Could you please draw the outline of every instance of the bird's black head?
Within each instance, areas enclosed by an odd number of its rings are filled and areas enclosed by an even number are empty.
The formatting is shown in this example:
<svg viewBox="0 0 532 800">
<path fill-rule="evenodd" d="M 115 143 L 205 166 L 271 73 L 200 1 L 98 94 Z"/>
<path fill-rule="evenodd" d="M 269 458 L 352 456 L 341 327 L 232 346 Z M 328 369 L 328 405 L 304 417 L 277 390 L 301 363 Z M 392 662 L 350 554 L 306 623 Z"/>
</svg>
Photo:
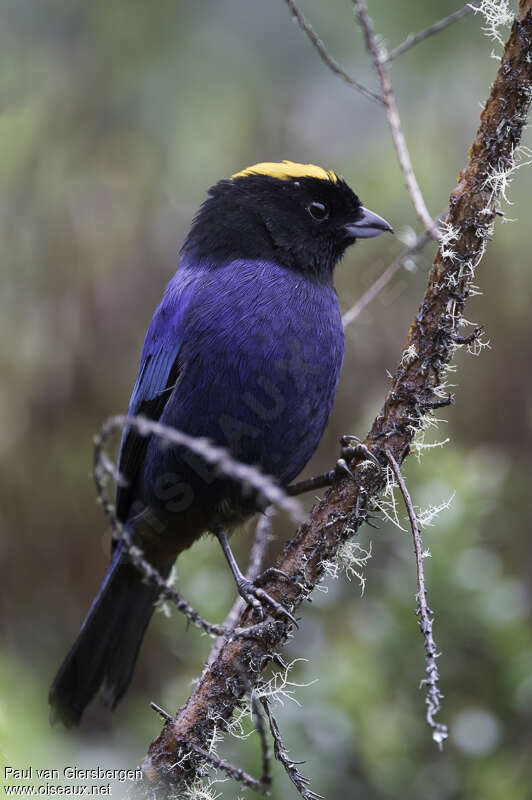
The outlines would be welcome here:
<svg viewBox="0 0 532 800">
<path fill-rule="evenodd" d="M 393 229 L 384 219 L 364 208 L 359 199 L 342 178 L 315 165 L 284 161 L 280 163 L 263 163 L 252 166 L 215 185 L 198 212 L 182 250 L 214 266 L 235 259 L 258 259 L 274 261 L 314 279 L 330 282 L 334 267 L 348 246 L 359 238 L 368 238 Z"/>
</svg>

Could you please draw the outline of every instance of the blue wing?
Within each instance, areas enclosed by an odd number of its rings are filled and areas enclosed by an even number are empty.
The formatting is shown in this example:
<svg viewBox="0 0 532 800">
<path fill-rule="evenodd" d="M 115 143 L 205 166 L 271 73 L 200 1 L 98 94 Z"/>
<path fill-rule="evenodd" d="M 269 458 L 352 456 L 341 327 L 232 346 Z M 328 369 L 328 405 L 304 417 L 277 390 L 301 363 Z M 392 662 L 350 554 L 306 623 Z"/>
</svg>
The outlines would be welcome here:
<svg viewBox="0 0 532 800">
<path fill-rule="evenodd" d="M 141 415 L 153 420 L 159 420 L 179 376 L 178 346 L 168 349 L 163 346 L 153 353 L 147 353 L 141 362 L 138 376 L 131 399 L 128 411 L 128 415 Z M 131 502 L 135 479 L 142 464 L 150 436 L 140 436 L 133 428 L 125 428 L 122 437 L 119 456 L 119 471 L 127 483 L 127 486 L 118 486 L 116 498 L 116 512 L 119 520 L 126 521 Z"/>
<path fill-rule="evenodd" d="M 169 286 L 152 320 L 146 336 L 141 356 L 138 374 L 131 398 L 128 411 L 129 415 L 142 415 L 153 420 L 158 420 L 161 416 L 179 376 L 179 356 L 183 334 L 182 320 L 188 301 L 193 293 L 193 286 L 187 285 L 187 281 L 179 281 L 179 271 Z M 119 470 L 128 486 L 117 486 L 116 511 L 118 519 L 125 522 L 134 498 L 135 480 L 142 466 L 150 437 L 139 435 L 133 428 L 124 428 L 119 455 Z"/>
</svg>

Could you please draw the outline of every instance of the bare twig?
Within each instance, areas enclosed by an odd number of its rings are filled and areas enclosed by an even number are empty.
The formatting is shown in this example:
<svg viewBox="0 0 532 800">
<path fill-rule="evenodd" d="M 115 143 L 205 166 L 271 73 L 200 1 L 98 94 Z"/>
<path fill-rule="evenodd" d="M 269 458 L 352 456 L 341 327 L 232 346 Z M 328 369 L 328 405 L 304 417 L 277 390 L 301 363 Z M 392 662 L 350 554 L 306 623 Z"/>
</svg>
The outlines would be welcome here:
<svg viewBox="0 0 532 800">
<path fill-rule="evenodd" d="M 257 732 L 261 743 L 262 763 L 262 773 L 260 781 L 266 791 L 271 785 L 272 780 L 271 769 L 271 757 L 262 710 L 252 690 L 251 689 L 250 698 L 252 713 L 256 721 Z"/>
<path fill-rule="evenodd" d="M 190 622 L 210 635 L 220 637 L 223 642 L 231 637 L 254 636 L 262 629 L 262 622 L 257 626 L 253 625 L 245 629 L 235 628 L 235 623 L 246 604 L 236 601 L 229 616 L 229 624 L 222 626 L 208 622 L 163 578 L 159 572 L 144 556 L 140 547 L 133 542 L 131 532 L 117 519 L 114 506 L 110 501 L 106 492 L 106 476 L 110 474 L 117 483 L 124 482 L 123 478 L 107 455 L 104 449 L 108 439 L 114 430 L 128 426 L 137 428 L 142 435 L 157 435 L 166 441 L 183 444 L 186 439 L 189 448 L 204 453 L 206 446 L 210 454 L 209 458 L 229 469 L 234 476 L 241 466 L 244 470 L 239 479 L 249 481 L 250 475 L 245 465 L 233 460 L 223 449 L 214 447 L 203 439 L 196 439 L 182 434 L 177 430 L 140 417 L 115 416 L 107 420 L 99 434 L 94 438 L 94 454 L 93 477 L 97 491 L 98 499 L 111 526 L 114 539 L 124 541 L 128 552 L 129 559 L 147 581 L 157 586 L 159 590 L 159 599 L 166 599 L 173 603 L 177 610 L 185 615 Z M 252 574 L 260 567 L 267 541 L 268 529 L 268 518 L 273 511 L 269 508 L 262 524 L 257 525 L 257 538 L 251 555 L 250 566 Z M 251 480 L 261 485 L 264 476 L 252 467 Z M 266 477 L 267 484 L 273 480 Z"/>
<path fill-rule="evenodd" d="M 434 23 L 416 34 L 409 34 L 405 41 L 389 52 L 382 59 L 383 63 L 388 63 L 394 60 L 399 56 L 424 40 L 438 33 L 456 22 L 473 13 L 475 9 L 471 4 L 466 4 L 465 6 Z"/>
<path fill-rule="evenodd" d="M 389 449 L 385 448 L 386 455 L 398 484 L 406 506 L 413 536 L 413 542 L 416 564 L 418 590 L 416 615 L 418 615 L 420 628 L 423 635 L 426 654 L 426 670 L 427 678 L 421 683 L 428 686 L 426 700 L 427 709 L 426 714 L 427 723 L 431 726 L 433 739 L 441 749 L 444 740 L 448 738 L 448 730 L 446 725 L 433 719 L 440 710 L 441 706 L 440 701 L 443 697 L 439 689 L 439 683 L 440 677 L 436 659 L 438 655 L 432 631 L 433 621 L 433 613 L 427 604 L 423 562 L 423 545 L 417 517 L 408 491 L 398 463 Z"/>
<path fill-rule="evenodd" d="M 529 56 L 532 37 L 532 0 L 520 0 L 518 13 L 482 114 L 478 132 L 451 198 L 445 226 L 446 240 L 441 243 L 433 263 L 422 304 L 412 323 L 404 349 L 410 357 L 401 357 L 384 404 L 364 442 L 383 466 L 389 463 L 382 442 L 400 465 L 410 451 L 414 435 L 423 423 L 424 410 L 430 402 L 437 400 L 447 366 L 456 348 L 452 340 L 462 317 L 476 269 L 491 234 L 501 185 L 488 185 L 488 178 L 502 169 L 510 169 L 525 125 L 531 99 L 532 67 Z M 288 625 L 266 621 L 260 637 L 227 641 L 209 670 L 194 685 L 190 697 L 152 743 L 142 766 L 144 797 L 151 797 L 158 788 L 176 793 L 194 777 L 194 769 L 174 768 L 180 741 L 207 742 L 216 719 L 229 720 L 247 690 L 239 674 L 243 664 L 250 685 L 257 685 L 264 667 L 287 639 L 289 632 Z M 276 566 L 290 577 L 304 579 L 307 592 L 303 591 L 300 580 L 288 581 L 272 574 L 264 585 L 265 590 L 285 605 L 299 605 L 323 575 L 323 561 L 334 561 L 340 547 L 357 529 L 369 504 L 385 486 L 385 472 L 368 461 L 350 466 L 357 478 L 355 482 L 348 476 L 333 485 L 322 501 L 314 506 L 310 518 L 286 544 Z M 251 616 L 247 609 L 240 618 L 243 626 Z"/>
<path fill-rule="evenodd" d="M 164 719 L 165 721 L 170 722 L 175 718 L 168 712 L 156 703 L 153 701 L 150 702 L 150 707 Z"/>
<path fill-rule="evenodd" d="M 259 519 L 256 526 L 255 538 L 250 553 L 249 562 L 246 576 L 250 581 L 254 581 L 260 574 L 263 564 L 268 544 L 271 538 L 271 533 L 272 529 L 271 520 L 275 513 L 274 507 L 268 507 Z"/>
<path fill-rule="evenodd" d="M 216 769 L 221 771 L 236 781 L 263 794 L 267 792 L 271 785 L 271 769 L 270 752 L 266 732 L 263 713 L 256 698 L 251 691 L 250 700 L 250 706 L 255 719 L 261 747 L 262 761 L 262 773 L 260 779 L 256 779 L 235 765 L 220 757 L 211 750 L 207 751 L 194 743 L 180 742 L 181 747 L 180 760 L 184 763 L 190 756 L 191 750 L 205 762 Z M 164 719 L 166 723 L 174 722 L 176 718 L 156 703 L 152 701 L 149 706 Z"/>
<path fill-rule="evenodd" d="M 144 557 L 141 549 L 133 543 L 129 530 L 116 521 L 113 531 L 114 538 L 125 542 L 130 562 L 139 570 L 145 580 L 157 586 L 159 590 L 159 600 L 164 599 L 172 602 L 176 609 L 181 613 L 196 627 L 203 630 L 212 637 L 223 637 L 224 641 L 231 638 L 260 636 L 265 623 L 260 623 L 243 628 L 235 627 L 228 628 L 207 621 L 164 579 L 156 568 L 148 561 Z"/>
<path fill-rule="evenodd" d="M 121 540 L 125 542 L 131 562 L 141 573 L 146 580 L 159 587 L 159 598 L 167 599 L 173 603 L 179 612 L 184 614 L 190 622 L 212 636 L 228 636 L 231 632 L 221 626 L 210 623 L 202 617 L 177 591 L 173 589 L 161 575 L 144 557 L 141 550 L 132 541 L 130 532 L 117 520 L 114 511 L 114 507 L 108 499 L 105 488 L 105 476 L 108 472 L 112 474 L 109 466 L 110 462 L 105 456 L 103 449 L 104 440 L 99 435 L 95 440 L 94 463 L 93 476 L 97 491 L 99 501 L 103 508 L 105 513 L 111 524 L 114 541 Z"/>
<path fill-rule="evenodd" d="M 266 792 L 268 788 L 262 781 L 253 777 L 240 768 L 213 753 L 208 751 L 193 743 L 187 742 L 182 742 L 184 749 L 189 749 L 199 756 L 202 761 L 206 762 L 216 769 L 219 770 L 237 782 L 262 794 Z"/>
<path fill-rule="evenodd" d="M 344 329 L 354 321 L 362 312 L 378 295 L 389 282 L 396 273 L 404 264 L 407 259 L 417 254 L 432 240 L 432 236 L 428 233 L 424 233 L 417 238 L 413 245 L 408 248 L 393 261 L 350 309 L 343 314 L 342 321 Z"/>
<path fill-rule="evenodd" d="M 428 211 L 416 178 L 413 169 L 405 138 L 403 134 L 398 110 L 392 88 L 389 72 L 382 58 L 374 30 L 373 22 L 369 15 L 365 0 L 353 0 L 355 11 L 364 36 L 366 47 L 373 60 L 380 82 L 382 94 L 399 164 L 403 174 L 405 182 L 417 215 L 429 235 L 435 240 L 439 240 L 439 233 L 434 221 Z"/>
<path fill-rule="evenodd" d="M 332 56 L 328 52 L 324 44 L 293 0 L 284 0 L 302 30 L 307 36 L 324 62 L 332 71 L 349 85 L 370 99 L 383 104 L 383 99 L 378 95 L 357 81 L 344 71 Z"/>
<path fill-rule="evenodd" d="M 302 798 L 305 800 L 323 800 L 322 796 L 316 793 L 309 788 L 309 779 L 302 775 L 297 766 L 303 762 L 297 762 L 290 759 L 280 733 L 277 721 L 274 716 L 269 701 L 267 697 L 261 697 L 261 701 L 266 713 L 268 719 L 270 730 L 274 743 L 274 753 L 275 757 L 282 765 L 285 771 Z"/>
<path fill-rule="evenodd" d="M 186 761 L 192 761 L 191 757 L 192 753 L 196 754 L 199 758 L 199 763 L 205 762 L 214 768 L 222 772 L 237 782 L 262 794 L 266 792 L 268 788 L 262 781 L 253 777 L 240 768 L 226 760 L 221 758 L 214 753 L 208 751 L 194 743 L 183 740 L 180 745 L 179 761 L 182 763 L 176 763 L 176 767 L 181 767 Z"/>
<path fill-rule="evenodd" d="M 95 469 L 110 471 L 109 461 L 102 460 L 105 444 L 114 431 L 126 428 L 134 428 L 139 435 L 147 437 L 153 435 L 157 436 L 164 444 L 182 446 L 202 457 L 206 462 L 215 466 L 220 473 L 254 489 L 271 504 L 287 512 L 295 522 L 302 522 L 306 517 L 299 502 L 289 497 L 276 480 L 264 474 L 257 468 L 234 459 L 226 449 L 215 445 L 205 437 L 194 437 L 179 430 L 141 416 L 116 415 L 107 420 L 95 440 Z M 112 465 L 112 475 L 118 480 L 124 480 Z M 103 508 L 108 515 L 109 505 Z"/>
<path fill-rule="evenodd" d="M 347 74 L 330 55 L 319 37 L 293 0 L 284 0 L 303 32 L 307 35 L 322 59 L 332 71 L 346 82 L 368 97 L 384 104 L 398 159 L 407 187 L 417 214 L 431 238 L 436 240 L 440 237 L 437 228 L 428 211 L 414 173 L 410 157 L 401 126 L 400 119 L 388 71 L 385 65 L 386 60 L 381 56 L 373 29 L 373 25 L 364 0 L 353 0 L 356 12 L 365 37 L 366 46 L 373 59 L 381 86 L 382 96 L 377 95 Z"/>
</svg>

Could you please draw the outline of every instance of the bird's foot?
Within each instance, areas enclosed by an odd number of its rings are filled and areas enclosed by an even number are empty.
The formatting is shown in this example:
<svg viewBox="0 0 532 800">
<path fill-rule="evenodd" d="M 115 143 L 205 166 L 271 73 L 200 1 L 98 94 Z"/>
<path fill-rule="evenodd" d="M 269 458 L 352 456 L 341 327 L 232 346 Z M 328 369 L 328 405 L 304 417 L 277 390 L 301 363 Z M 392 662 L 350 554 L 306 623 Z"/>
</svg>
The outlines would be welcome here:
<svg viewBox="0 0 532 800">
<path fill-rule="evenodd" d="M 345 473 L 345 468 L 350 472 L 347 463 L 354 458 L 358 461 L 370 460 L 376 464 L 380 468 L 380 463 L 376 457 L 366 445 L 360 441 L 359 437 L 352 435 L 345 435 L 340 438 L 341 452 L 341 458 L 337 461 L 336 468 L 341 470 Z"/>
<path fill-rule="evenodd" d="M 334 468 L 330 472 L 331 479 L 331 483 L 347 475 L 355 481 L 355 477 L 353 473 L 350 469 L 344 457 L 340 457 L 336 462 Z"/>
<path fill-rule="evenodd" d="M 301 592 L 307 592 L 307 587 L 294 576 L 289 575 L 284 571 L 274 567 L 269 567 L 257 576 L 254 582 L 256 584 L 262 583 L 264 581 L 273 576 L 282 578 L 288 582 L 294 584 Z"/>
<path fill-rule="evenodd" d="M 292 580 L 291 576 L 290 576 L 284 571 L 274 567 L 268 567 L 255 578 L 255 584 L 262 582 L 273 576 L 281 577 L 288 581 Z"/>
<path fill-rule="evenodd" d="M 245 577 L 238 566 L 230 547 L 228 540 L 223 528 L 218 527 L 215 532 L 234 577 L 239 594 L 258 614 L 262 621 L 265 616 L 265 606 L 270 606 L 277 615 L 286 619 L 297 627 L 297 622 L 295 618 L 285 607 L 257 585 L 257 582 L 268 575 L 277 574 L 289 579 L 291 578 L 279 569 L 271 568 L 264 573 L 254 582 Z"/>
<path fill-rule="evenodd" d="M 281 604 L 255 583 L 243 577 L 237 581 L 238 592 L 248 605 L 250 605 L 257 613 L 262 621 L 265 616 L 265 606 L 270 606 L 277 615 L 286 619 L 297 627 L 299 626 L 294 616 Z M 281 573 L 281 571 L 272 569 L 276 573 Z M 265 575 L 263 574 L 256 580 L 259 580 Z M 283 576 L 288 577 L 284 572 Z M 270 573 L 270 570 L 265 571 Z"/>
<path fill-rule="evenodd" d="M 314 490 L 331 486 L 338 480 L 347 475 L 355 481 L 355 476 L 349 467 L 348 462 L 354 459 L 358 461 L 370 460 L 376 464 L 380 470 L 380 464 L 378 460 L 375 456 L 365 444 L 361 443 L 359 438 L 353 435 L 346 435 L 340 438 L 341 450 L 341 454 L 334 467 L 329 471 L 317 476 L 289 485 L 286 489 L 287 495 L 296 496 Z"/>
</svg>

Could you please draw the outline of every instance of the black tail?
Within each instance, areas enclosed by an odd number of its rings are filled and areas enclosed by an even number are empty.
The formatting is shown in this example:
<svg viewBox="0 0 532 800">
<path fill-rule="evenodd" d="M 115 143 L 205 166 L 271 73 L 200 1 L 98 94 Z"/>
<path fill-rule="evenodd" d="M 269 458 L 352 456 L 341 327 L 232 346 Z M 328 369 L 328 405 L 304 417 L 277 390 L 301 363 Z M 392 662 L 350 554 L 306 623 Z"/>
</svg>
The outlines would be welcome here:
<svg viewBox="0 0 532 800">
<path fill-rule="evenodd" d="M 86 707 L 100 689 L 105 704 L 113 709 L 127 689 L 132 677 L 140 646 L 147 626 L 151 618 L 158 595 L 158 588 L 142 582 L 141 576 L 134 566 L 126 561 L 119 545 L 100 590 L 94 601 L 77 638 L 54 679 L 49 696 L 52 724 L 58 719 L 67 727 L 78 724 Z"/>
</svg>

